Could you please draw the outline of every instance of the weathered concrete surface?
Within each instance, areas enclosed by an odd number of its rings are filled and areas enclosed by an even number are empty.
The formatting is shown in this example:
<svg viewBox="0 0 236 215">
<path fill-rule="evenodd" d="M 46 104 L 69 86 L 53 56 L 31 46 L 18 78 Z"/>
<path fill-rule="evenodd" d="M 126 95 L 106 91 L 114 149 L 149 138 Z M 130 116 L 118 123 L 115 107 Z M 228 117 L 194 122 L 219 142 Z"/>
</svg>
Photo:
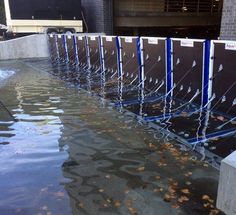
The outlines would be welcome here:
<svg viewBox="0 0 236 215">
<path fill-rule="evenodd" d="M 49 57 L 49 53 L 46 34 L 38 34 L 36 35 L 32 35 L 15 39 L 11 40 L 5 41 L 0 42 L 0 60 L 18 59 L 31 58 L 45 58 Z"/>
<path fill-rule="evenodd" d="M 220 39 L 229 40 L 236 40 L 236 7 L 235 0 L 224 0 L 223 7 L 221 24 Z"/>
<path fill-rule="evenodd" d="M 235 215 L 236 213 L 236 151 L 230 155 L 222 161 L 221 165 L 220 174 L 219 186 L 218 191 L 217 203 L 217 207 L 228 215 Z"/>
</svg>

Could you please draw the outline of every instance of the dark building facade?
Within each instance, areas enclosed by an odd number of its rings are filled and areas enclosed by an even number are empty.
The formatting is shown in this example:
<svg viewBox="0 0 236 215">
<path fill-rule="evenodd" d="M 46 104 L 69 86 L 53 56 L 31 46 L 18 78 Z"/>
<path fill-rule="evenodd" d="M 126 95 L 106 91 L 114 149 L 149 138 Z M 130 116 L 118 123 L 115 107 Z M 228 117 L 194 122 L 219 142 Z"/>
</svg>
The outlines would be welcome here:
<svg viewBox="0 0 236 215">
<path fill-rule="evenodd" d="M 84 12 L 85 21 L 88 29 L 87 30 L 85 25 L 85 30 L 91 33 L 99 32 L 103 32 L 107 34 L 113 34 L 113 1 L 111 0 L 82 0 L 83 14 Z"/>
<path fill-rule="evenodd" d="M 169 36 L 180 37 L 215 38 L 219 36 L 222 10 L 222 0 L 82 0 L 85 16 L 88 26 L 88 32 L 103 32 L 108 34 L 131 35 Z"/>
</svg>

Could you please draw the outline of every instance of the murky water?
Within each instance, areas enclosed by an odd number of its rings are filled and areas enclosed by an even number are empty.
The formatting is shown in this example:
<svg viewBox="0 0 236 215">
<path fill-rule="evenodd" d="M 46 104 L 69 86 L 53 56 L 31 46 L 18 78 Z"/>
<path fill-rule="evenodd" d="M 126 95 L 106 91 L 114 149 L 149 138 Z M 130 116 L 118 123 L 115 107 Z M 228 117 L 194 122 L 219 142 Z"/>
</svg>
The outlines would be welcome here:
<svg viewBox="0 0 236 215">
<path fill-rule="evenodd" d="M 181 146 L 165 138 L 161 138 L 146 126 L 140 124 L 129 116 L 125 115 L 110 107 L 106 102 L 62 81 L 57 79 L 46 72 L 34 69 L 23 62 L 0 62 L 1 69 L 16 72 L 13 76 L 0 83 L 0 99 L 15 117 L 13 119 L 4 107 L 0 107 L 0 215 L 7 215 L 44 215 L 90 214 L 94 215 L 103 214 L 158 214 L 162 215 L 171 214 L 219 214 L 215 207 L 218 179 L 218 171 L 197 160 L 195 154 L 178 150 Z"/>
</svg>

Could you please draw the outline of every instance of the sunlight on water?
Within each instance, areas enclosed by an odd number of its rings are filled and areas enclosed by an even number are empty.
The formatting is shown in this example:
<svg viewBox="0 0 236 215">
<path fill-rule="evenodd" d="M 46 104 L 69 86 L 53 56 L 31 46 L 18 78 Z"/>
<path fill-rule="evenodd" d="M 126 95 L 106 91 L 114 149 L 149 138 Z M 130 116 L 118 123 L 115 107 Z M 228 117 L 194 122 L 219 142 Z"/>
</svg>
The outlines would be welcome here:
<svg viewBox="0 0 236 215">
<path fill-rule="evenodd" d="M 1 81 L 10 77 L 15 74 L 15 72 L 10 70 L 0 70 L 0 81 Z"/>
</svg>

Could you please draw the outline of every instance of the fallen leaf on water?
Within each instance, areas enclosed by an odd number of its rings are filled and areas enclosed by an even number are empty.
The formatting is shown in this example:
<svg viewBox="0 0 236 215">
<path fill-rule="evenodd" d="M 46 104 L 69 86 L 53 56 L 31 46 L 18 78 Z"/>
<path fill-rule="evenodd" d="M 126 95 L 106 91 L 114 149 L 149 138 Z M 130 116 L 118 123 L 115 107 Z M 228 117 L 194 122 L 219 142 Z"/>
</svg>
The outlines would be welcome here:
<svg viewBox="0 0 236 215">
<path fill-rule="evenodd" d="M 115 201 L 114 204 L 115 207 L 118 208 L 122 205 L 121 204 L 119 201 Z"/>
<path fill-rule="evenodd" d="M 185 196 L 180 196 L 182 197 L 178 198 L 178 202 L 182 203 L 190 200 L 189 199 L 189 198 Z"/>
<path fill-rule="evenodd" d="M 145 170 L 145 167 L 140 167 L 136 169 L 138 170 L 136 171 L 140 171 L 140 172 Z"/>
<path fill-rule="evenodd" d="M 128 208 L 129 212 L 133 215 L 136 215 L 137 213 L 136 209 L 132 208 L 134 207 L 130 207 Z"/>
<path fill-rule="evenodd" d="M 189 185 L 193 184 L 189 181 L 188 180 L 185 184 L 189 186 Z"/>
<path fill-rule="evenodd" d="M 182 189 L 181 192 L 185 194 L 190 194 L 189 189 Z"/>
<path fill-rule="evenodd" d="M 221 121 L 224 121 L 224 117 L 222 116 L 218 116 L 217 119 Z"/>
<path fill-rule="evenodd" d="M 178 182 L 173 182 L 172 186 L 173 185 L 175 187 L 179 186 L 178 185 Z"/>
<path fill-rule="evenodd" d="M 155 179 L 158 180 L 162 177 L 159 176 L 155 176 Z"/>
<path fill-rule="evenodd" d="M 192 172 L 186 172 L 188 173 L 184 174 L 186 177 L 190 177 L 192 174 Z"/>
<path fill-rule="evenodd" d="M 111 176 L 109 175 L 104 176 L 108 179 L 111 179 Z"/>
<path fill-rule="evenodd" d="M 172 208 L 177 209 L 181 207 L 177 204 L 173 204 L 172 206 L 171 204 Z"/>
<path fill-rule="evenodd" d="M 209 200 L 211 198 L 207 195 L 203 195 L 202 198 L 202 200 Z"/>
<path fill-rule="evenodd" d="M 214 210 L 211 210 L 209 215 L 216 215 L 220 213 L 220 211 L 216 209 L 212 209 Z"/>
<path fill-rule="evenodd" d="M 211 205 L 209 203 L 205 203 L 202 205 L 206 208 L 207 208 Z"/>
<path fill-rule="evenodd" d="M 231 124 L 235 125 L 236 123 L 236 121 L 232 121 Z"/>
<path fill-rule="evenodd" d="M 173 195 L 174 193 L 175 195 L 176 191 L 173 187 L 169 187 L 168 190 L 169 193 Z"/>
<path fill-rule="evenodd" d="M 79 205 L 79 207 L 83 208 L 84 206 L 82 202 L 80 202 Z"/>
<path fill-rule="evenodd" d="M 163 201 L 170 202 L 171 200 L 171 196 L 169 194 L 165 194 L 163 199 L 165 200 Z"/>
<path fill-rule="evenodd" d="M 207 200 L 211 203 L 214 203 L 214 200 L 211 199 Z"/>
<path fill-rule="evenodd" d="M 126 194 L 127 194 L 131 191 L 129 189 L 125 189 L 124 192 Z"/>
<path fill-rule="evenodd" d="M 155 148 L 155 146 L 151 143 L 149 143 L 149 148 Z"/>
</svg>

